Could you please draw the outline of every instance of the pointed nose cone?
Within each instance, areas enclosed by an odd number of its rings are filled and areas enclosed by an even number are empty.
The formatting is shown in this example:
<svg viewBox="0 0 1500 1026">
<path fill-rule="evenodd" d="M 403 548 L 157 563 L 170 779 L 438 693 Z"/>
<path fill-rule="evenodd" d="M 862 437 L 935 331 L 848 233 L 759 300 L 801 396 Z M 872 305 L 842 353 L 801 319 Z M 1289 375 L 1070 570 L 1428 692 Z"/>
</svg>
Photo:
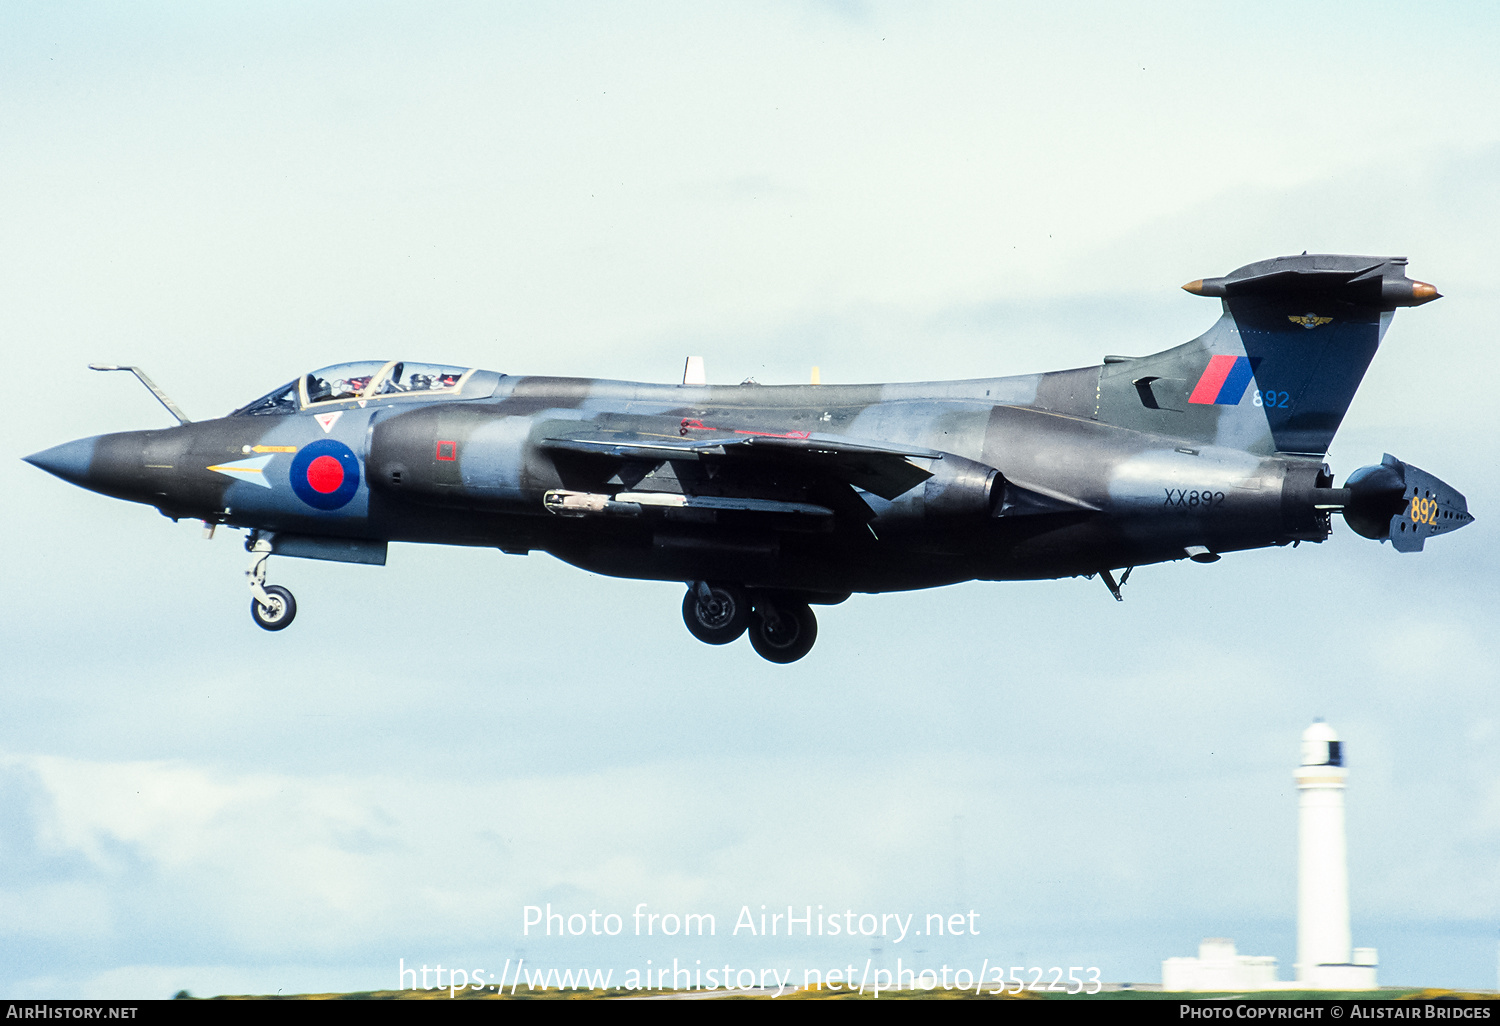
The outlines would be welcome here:
<svg viewBox="0 0 1500 1026">
<path fill-rule="evenodd" d="M 86 488 L 90 487 L 89 478 L 98 436 L 68 442 L 24 457 L 25 461 L 66 481 Z"/>
</svg>

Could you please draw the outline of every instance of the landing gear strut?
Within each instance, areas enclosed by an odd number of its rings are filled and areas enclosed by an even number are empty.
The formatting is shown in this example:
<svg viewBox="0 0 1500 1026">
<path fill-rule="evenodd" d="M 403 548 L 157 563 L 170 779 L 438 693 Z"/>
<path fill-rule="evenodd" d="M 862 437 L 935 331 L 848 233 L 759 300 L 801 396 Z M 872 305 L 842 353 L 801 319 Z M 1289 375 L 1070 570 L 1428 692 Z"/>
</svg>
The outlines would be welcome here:
<svg viewBox="0 0 1500 1026">
<path fill-rule="evenodd" d="M 268 631 L 279 631 L 290 625 L 296 614 L 296 604 L 291 592 L 282 586 L 265 586 L 266 569 L 265 565 L 273 550 L 269 539 L 254 532 L 247 540 L 246 547 L 252 554 L 251 566 L 246 572 L 252 597 L 251 614 L 255 624 Z"/>
</svg>

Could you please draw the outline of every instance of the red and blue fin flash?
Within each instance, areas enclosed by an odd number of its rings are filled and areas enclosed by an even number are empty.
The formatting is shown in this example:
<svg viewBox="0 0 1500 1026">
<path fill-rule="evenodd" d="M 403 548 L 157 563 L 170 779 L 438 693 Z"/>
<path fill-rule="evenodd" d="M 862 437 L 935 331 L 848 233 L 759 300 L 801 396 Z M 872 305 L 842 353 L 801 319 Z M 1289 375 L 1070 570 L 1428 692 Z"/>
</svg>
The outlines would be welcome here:
<svg viewBox="0 0 1500 1026">
<path fill-rule="evenodd" d="M 1235 405 L 1239 403 L 1253 378 L 1257 359 L 1246 356 L 1216 355 L 1211 358 L 1188 400 L 1191 404 L 1226 405 Z"/>
</svg>

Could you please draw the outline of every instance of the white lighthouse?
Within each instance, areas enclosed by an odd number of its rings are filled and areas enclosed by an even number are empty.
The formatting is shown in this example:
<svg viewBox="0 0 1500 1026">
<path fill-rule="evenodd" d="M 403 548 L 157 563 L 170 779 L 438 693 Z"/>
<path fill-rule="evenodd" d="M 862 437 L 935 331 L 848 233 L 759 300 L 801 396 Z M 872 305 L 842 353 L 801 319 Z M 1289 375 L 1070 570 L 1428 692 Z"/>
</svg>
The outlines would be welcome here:
<svg viewBox="0 0 1500 1026">
<path fill-rule="evenodd" d="M 1351 990 L 1376 988 L 1376 950 L 1367 948 L 1351 949 L 1344 805 L 1347 772 L 1342 745 L 1334 729 L 1319 719 L 1302 733 L 1301 764 L 1295 773 L 1299 794 L 1299 857 L 1297 982 L 1309 988 Z"/>
<path fill-rule="evenodd" d="M 1295 982 L 1277 981 L 1275 957 L 1239 955 L 1231 939 L 1205 938 L 1196 957 L 1174 957 L 1163 961 L 1163 989 L 1167 991 L 1292 990 L 1314 989 L 1355 991 L 1376 989 L 1377 952 L 1372 948 L 1351 948 L 1344 808 L 1344 793 L 1347 775 L 1342 744 L 1334 730 L 1320 719 L 1302 733 L 1301 763 L 1295 774 L 1299 793 L 1298 940 Z"/>
</svg>

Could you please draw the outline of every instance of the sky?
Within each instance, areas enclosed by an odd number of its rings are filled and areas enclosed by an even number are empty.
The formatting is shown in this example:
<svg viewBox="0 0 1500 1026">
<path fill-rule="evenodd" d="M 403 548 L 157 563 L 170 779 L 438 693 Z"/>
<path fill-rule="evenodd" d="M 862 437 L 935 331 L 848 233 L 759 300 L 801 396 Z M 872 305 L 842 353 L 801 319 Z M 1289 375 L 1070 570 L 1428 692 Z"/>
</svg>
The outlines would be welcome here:
<svg viewBox="0 0 1500 1026">
<path fill-rule="evenodd" d="M 509 961 L 630 971 L 671 963 L 822 971 L 847 965 L 1097 967 L 1102 981 L 1160 982 L 1160 962 L 1220 935 L 1290 971 L 1295 958 L 1296 764 L 1300 731 L 1324 716 L 1345 739 L 1353 943 L 1379 948 L 1383 984 L 1495 988 L 1500 931 L 1500 754 L 1497 416 L 1487 377 L 1500 298 L 1492 277 L 1500 222 L 1500 12 L 1480 4 L 850 3 L 9 4 L 0 10 L 0 351 L 17 377 L 0 414 L 5 529 L 0 542 L 0 996 L 149 997 L 389 988 L 416 964 L 499 978 Z M 603 579 L 539 555 L 396 544 L 384 568 L 273 558 L 270 578 L 297 594 L 297 624 L 273 635 L 250 624 L 240 538 L 67 486 L 19 458 L 75 437 L 172 423 L 144 388 L 87 363 L 141 364 L 193 419 L 220 416 L 301 372 L 343 360 L 398 357 L 529 373 L 675 381 L 685 355 L 704 355 L 710 381 L 923 380 L 1029 373 L 1164 349 L 1200 334 L 1219 312 L 1178 285 L 1302 250 L 1404 257 L 1445 299 L 1398 315 L 1328 455 L 1338 479 L 1391 451 L 1462 490 L 1478 522 L 1409 556 L 1336 528 L 1327 543 L 1138 569 L 1117 605 L 1097 580 L 980 584 L 854 599 L 821 610 L 818 647 L 791 667 L 696 643 L 680 624 L 680 585 Z M 832 916 L 975 914 L 961 935 L 764 937 L 731 927 L 765 907 Z M 621 915 L 618 936 L 539 936 L 525 910 Z M 634 936 L 644 913 L 715 915 L 713 938 Z"/>
</svg>

